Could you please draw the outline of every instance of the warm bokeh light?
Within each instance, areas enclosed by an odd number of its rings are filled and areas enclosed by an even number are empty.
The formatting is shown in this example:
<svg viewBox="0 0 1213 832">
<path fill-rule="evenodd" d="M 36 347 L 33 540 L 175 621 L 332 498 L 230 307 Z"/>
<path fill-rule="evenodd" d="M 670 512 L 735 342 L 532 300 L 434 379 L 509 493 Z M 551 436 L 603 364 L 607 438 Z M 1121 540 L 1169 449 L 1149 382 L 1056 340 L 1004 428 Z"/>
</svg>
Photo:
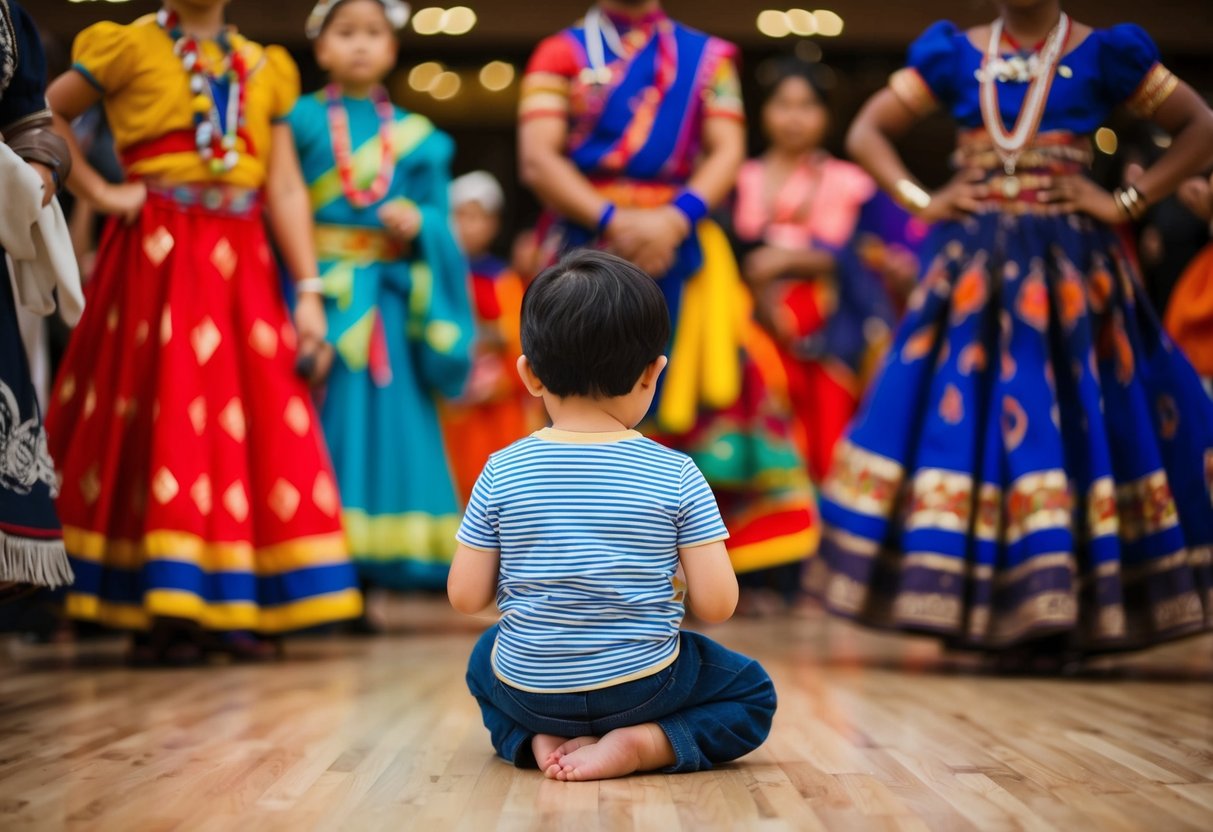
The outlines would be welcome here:
<svg viewBox="0 0 1213 832">
<path fill-rule="evenodd" d="M 447 100 L 452 98 L 457 95 L 461 87 L 461 80 L 458 74 L 449 70 L 443 72 L 435 78 L 429 89 L 429 93 L 437 100 Z"/>
<path fill-rule="evenodd" d="M 844 20 L 836 13 L 829 10 L 818 10 L 813 13 L 816 22 L 816 26 L 818 34 L 828 37 L 835 37 L 842 33 L 844 26 Z"/>
<path fill-rule="evenodd" d="M 442 31 L 442 24 L 445 10 L 439 7 L 427 7 L 419 10 L 412 16 L 412 26 L 417 33 L 423 35 L 434 35 Z"/>
<path fill-rule="evenodd" d="M 810 36 L 818 32 L 818 27 L 815 15 L 809 11 L 797 8 L 788 10 L 786 16 L 788 26 L 793 34 L 800 36 Z"/>
<path fill-rule="evenodd" d="M 1098 149 L 1103 153 L 1108 155 L 1112 155 L 1116 153 L 1119 144 L 1117 134 L 1111 129 L 1106 127 L 1102 127 L 1095 133 L 1095 143 Z"/>
<path fill-rule="evenodd" d="M 445 71 L 441 63 L 431 61 L 416 65 L 408 74 L 408 83 L 411 88 L 420 92 L 428 91 L 433 85 L 438 77 Z"/>
<path fill-rule="evenodd" d="M 441 31 L 448 35 L 457 36 L 470 32 L 477 22 L 477 16 L 473 10 L 465 6 L 455 6 L 442 13 L 439 27 Z"/>
<path fill-rule="evenodd" d="M 494 92 L 498 92 L 507 89 L 515 78 L 515 69 L 511 64 L 501 61 L 492 61 L 484 66 L 480 71 L 479 75 L 480 83 L 487 89 Z"/>
<path fill-rule="evenodd" d="M 768 10 L 761 11 L 757 18 L 757 27 L 762 34 L 774 38 L 783 38 L 792 32 L 786 11 Z"/>
</svg>

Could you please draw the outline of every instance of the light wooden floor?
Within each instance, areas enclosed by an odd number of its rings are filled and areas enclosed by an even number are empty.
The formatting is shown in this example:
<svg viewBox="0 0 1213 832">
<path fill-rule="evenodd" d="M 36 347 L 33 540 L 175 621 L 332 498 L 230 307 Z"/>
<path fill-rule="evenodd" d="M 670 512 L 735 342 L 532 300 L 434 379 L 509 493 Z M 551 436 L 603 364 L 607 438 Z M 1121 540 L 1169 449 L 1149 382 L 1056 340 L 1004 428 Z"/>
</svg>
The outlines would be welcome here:
<svg viewBox="0 0 1213 832">
<path fill-rule="evenodd" d="M 429 601 L 408 600 L 390 609 L 401 634 L 375 640 L 294 641 L 284 665 L 132 672 L 119 664 L 119 644 L 90 645 L 87 650 L 12 645 L 0 662 L 0 830 L 339 830 L 642 829 L 1039 830 L 1213 830 L 1213 638 L 1192 640 L 1105 665 L 1103 671 L 1077 679 L 1006 679 L 978 674 L 971 662 L 942 656 L 930 643 L 873 635 L 824 619 L 731 622 L 711 634 L 762 659 L 775 680 L 781 701 L 771 740 L 738 764 L 696 775 L 647 776 L 596 784 L 560 784 L 496 761 L 463 680 L 463 665 L 479 625 Z"/>
</svg>

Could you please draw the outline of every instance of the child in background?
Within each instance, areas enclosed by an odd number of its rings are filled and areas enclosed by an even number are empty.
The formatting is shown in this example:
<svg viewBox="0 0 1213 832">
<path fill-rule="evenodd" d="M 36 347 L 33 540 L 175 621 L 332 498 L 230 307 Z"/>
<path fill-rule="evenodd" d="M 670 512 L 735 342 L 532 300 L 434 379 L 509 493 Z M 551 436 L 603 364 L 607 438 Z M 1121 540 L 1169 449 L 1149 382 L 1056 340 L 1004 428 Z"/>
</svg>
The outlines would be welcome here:
<svg viewBox="0 0 1213 832">
<path fill-rule="evenodd" d="M 462 501 L 467 501 L 474 483 L 492 452 L 500 450 L 538 426 L 540 417 L 513 367 L 521 354 L 520 333 L 520 313 L 525 284 L 506 262 L 491 253 L 490 248 L 499 231 L 504 198 L 500 183 L 488 172 L 476 171 L 453 180 L 450 192 L 456 233 L 471 265 L 473 297 L 477 322 L 477 350 L 471 378 L 463 396 L 444 405 L 442 414 L 448 454 Z"/>
<path fill-rule="evenodd" d="M 648 770 L 697 771 L 737 758 L 757 748 L 768 734 L 776 703 L 774 686 L 760 665 L 696 633 L 679 631 L 687 594 L 699 619 L 714 623 L 730 618 L 737 600 L 737 582 L 724 542 L 728 535 L 708 483 L 688 456 L 659 445 L 632 429 L 647 413 L 663 368 L 671 321 L 658 283 L 629 262 L 599 251 L 582 250 L 538 276 L 523 299 L 520 374 L 533 397 L 542 398 L 553 425 L 493 455 L 477 483 L 460 531 L 448 585 L 450 601 L 461 613 L 476 613 L 496 598 L 503 618 L 480 639 L 471 656 L 467 678 L 499 756 L 517 766 L 537 765 L 552 780 L 598 780 Z"/>
<path fill-rule="evenodd" d="M 448 199 L 451 140 L 425 118 L 393 107 L 381 82 L 397 63 L 397 31 L 407 21 L 407 6 L 395 0 L 327 0 L 316 5 L 307 27 L 320 65 L 330 74 L 331 84 L 299 101 L 289 120 L 309 190 L 315 219 L 322 293 L 336 355 L 324 390 L 321 417 L 343 496 L 345 527 L 353 556 L 364 581 L 396 589 L 443 587 L 454 548 L 453 538 L 460 510 L 444 453 L 435 395 L 458 396 L 468 373 L 473 332 L 466 263 L 450 229 Z"/>
<path fill-rule="evenodd" d="M 306 193 L 285 119 L 297 98 L 298 71 L 285 50 L 253 44 L 224 23 L 225 0 L 170 0 L 164 9 L 127 25 L 100 23 L 80 33 L 73 50 L 74 68 L 54 82 L 48 94 L 58 123 L 73 152 L 72 191 L 112 218 L 99 248 L 87 309 L 63 361 L 47 422 L 51 448 L 63 485 L 58 505 L 76 578 L 66 600 L 71 616 L 142 632 L 132 658 L 138 663 L 193 663 L 213 649 L 246 659 L 272 658 L 277 647 L 262 636 L 356 617 L 362 606 L 341 527 L 338 493 L 305 381 L 296 375 L 297 351 L 312 354 L 324 340 L 326 315 L 318 293 Z M 129 182 L 109 184 L 81 156 L 67 123 L 102 100 Z M 278 246 L 299 281 L 300 298 L 292 327 L 266 239 L 263 202 Z"/>
</svg>

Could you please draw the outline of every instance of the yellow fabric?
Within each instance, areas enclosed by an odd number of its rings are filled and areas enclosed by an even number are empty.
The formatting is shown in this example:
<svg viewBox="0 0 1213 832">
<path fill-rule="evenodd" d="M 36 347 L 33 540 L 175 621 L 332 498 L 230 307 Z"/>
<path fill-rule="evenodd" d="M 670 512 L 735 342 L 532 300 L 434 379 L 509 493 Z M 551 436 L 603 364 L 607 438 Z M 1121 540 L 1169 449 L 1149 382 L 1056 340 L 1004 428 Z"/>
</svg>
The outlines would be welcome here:
<svg viewBox="0 0 1213 832">
<path fill-rule="evenodd" d="M 302 538 L 258 549 L 245 542 L 225 543 L 205 540 L 194 535 L 172 531 L 153 531 L 138 541 L 108 539 L 102 534 L 66 525 L 63 530 L 64 543 L 74 556 L 83 560 L 104 564 L 110 568 L 132 570 L 140 568 L 149 560 L 168 560 L 190 564 L 209 572 L 248 571 L 264 577 L 288 573 L 296 570 L 346 562 L 346 548 L 344 537 L 338 534 Z"/>
<path fill-rule="evenodd" d="M 106 114 L 119 152 L 174 132 L 194 130 L 192 96 L 187 73 L 173 50 L 173 42 L 150 14 L 128 25 L 105 22 L 90 26 L 77 37 L 73 49 L 74 66 L 103 91 Z M 169 184 L 218 181 L 243 187 L 258 188 L 265 182 L 273 121 L 287 117 L 299 95 L 299 73 L 289 54 L 280 47 L 263 47 L 235 34 L 232 43 L 243 55 L 251 72 L 245 102 L 246 130 L 253 143 L 254 156 L 242 139 L 239 143 L 240 160 L 234 170 L 216 177 L 196 152 L 166 154 L 136 163 L 127 173 Z M 219 63 L 222 51 L 211 41 L 202 46 L 208 62 Z"/>
<path fill-rule="evenodd" d="M 362 613 L 362 599 L 358 590 L 350 589 L 271 608 L 261 608 L 249 603 L 210 603 L 191 593 L 172 590 L 154 590 L 147 593 L 141 604 L 124 604 L 105 601 L 94 596 L 69 592 L 66 603 L 67 614 L 74 618 L 94 621 L 111 627 L 123 629 L 147 629 L 154 617 L 178 618 L 195 621 L 207 630 L 251 630 L 263 633 L 279 633 L 356 618 Z"/>
<path fill-rule="evenodd" d="M 735 403 L 741 391 L 741 369 L 738 356 L 750 311 L 750 297 L 743 283 L 726 235 L 713 221 L 703 221 L 697 229 L 705 261 L 702 269 L 688 281 L 683 291 L 668 373 L 658 405 L 657 418 L 661 430 L 673 433 L 685 433 L 693 427 L 700 407 L 715 410 L 725 409 Z"/>
<path fill-rule="evenodd" d="M 402 553 L 410 558 L 438 563 L 449 563 L 453 557 L 456 545 L 455 536 L 460 523 L 460 516 L 436 516 L 420 512 L 414 512 L 396 515 L 370 515 L 361 510 L 346 508 L 342 514 L 350 549 L 356 560 L 374 562 L 398 559 Z"/>
</svg>

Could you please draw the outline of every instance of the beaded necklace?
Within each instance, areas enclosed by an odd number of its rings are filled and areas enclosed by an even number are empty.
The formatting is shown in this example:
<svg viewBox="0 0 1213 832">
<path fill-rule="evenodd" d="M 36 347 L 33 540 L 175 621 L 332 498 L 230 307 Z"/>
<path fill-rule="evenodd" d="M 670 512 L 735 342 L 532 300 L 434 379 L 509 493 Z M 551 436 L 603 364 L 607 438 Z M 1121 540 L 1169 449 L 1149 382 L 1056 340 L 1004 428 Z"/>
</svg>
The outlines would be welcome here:
<svg viewBox="0 0 1213 832">
<path fill-rule="evenodd" d="M 385 89 L 379 85 L 373 88 L 370 95 L 379 121 L 380 162 L 379 171 L 368 189 L 359 189 L 355 177 L 350 126 L 340 85 L 330 84 L 325 89 L 328 119 L 333 150 L 345 197 L 355 208 L 365 208 L 378 202 L 386 196 L 394 177 L 395 159 L 392 132 L 395 116 L 391 102 Z"/>
<path fill-rule="evenodd" d="M 182 30 L 177 13 L 163 8 L 157 15 L 157 23 L 173 41 L 173 49 L 188 75 L 194 116 L 195 141 L 200 157 L 208 163 L 212 174 L 218 176 L 233 170 L 239 162 L 238 131 L 243 126 L 248 75 L 248 67 L 242 52 L 234 46 L 230 31 L 225 27 L 214 40 L 224 55 L 223 63 L 213 69 L 208 65 L 198 40 Z M 226 79 L 228 87 L 225 118 L 221 118 L 212 83 Z"/>
<path fill-rule="evenodd" d="M 1071 21 L 1063 11 L 1038 56 L 1029 87 L 1014 126 L 1009 134 L 1002 121 L 996 83 L 1002 80 L 995 68 L 1000 62 L 999 51 L 1003 38 L 1003 22 L 1000 17 L 991 27 L 990 40 L 983 63 L 980 80 L 980 96 L 981 110 L 985 127 L 1003 164 L 1006 175 L 1002 188 L 1005 197 L 1012 199 L 1018 195 L 1021 186 L 1015 175 L 1018 160 L 1030 140 L 1035 136 L 1045 109 L 1056 70 L 1071 30 Z"/>
</svg>

